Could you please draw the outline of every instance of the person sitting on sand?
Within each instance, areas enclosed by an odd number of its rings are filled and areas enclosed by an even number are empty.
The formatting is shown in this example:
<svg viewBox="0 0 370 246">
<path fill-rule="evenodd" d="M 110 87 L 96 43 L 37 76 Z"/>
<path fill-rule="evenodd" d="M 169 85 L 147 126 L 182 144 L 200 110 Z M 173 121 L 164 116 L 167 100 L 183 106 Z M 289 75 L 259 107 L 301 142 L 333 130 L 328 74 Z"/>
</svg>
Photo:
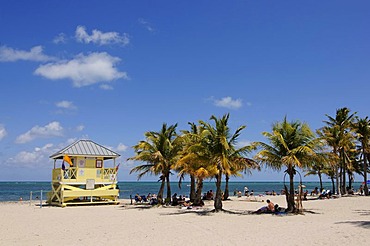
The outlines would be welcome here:
<svg viewBox="0 0 370 246">
<path fill-rule="evenodd" d="M 315 187 L 315 189 L 311 191 L 311 196 L 317 195 L 316 196 L 320 193 L 319 192 L 318 187 Z"/>
<path fill-rule="evenodd" d="M 332 194 L 331 190 L 328 189 L 326 192 L 328 200 L 330 197 L 331 199 Z"/>
<path fill-rule="evenodd" d="M 147 197 L 146 197 L 148 201 L 150 201 L 152 197 L 152 194 L 150 193 L 148 193 Z"/>
<path fill-rule="evenodd" d="M 186 201 L 183 201 L 185 202 L 181 205 L 184 207 L 187 207 L 188 208 L 192 206 L 192 202 L 191 204 L 190 200 Z"/>
<path fill-rule="evenodd" d="M 364 190 L 362 184 L 361 184 L 359 188 L 359 191 L 358 191 L 360 195 L 363 195 L 364 194 Z"/>
<path fill-rule="evenodd" d="M 137 193 L 134 198 L 137 203 L 142 202 L 142 197 Z"/>
<path fill-rule="evenodd" d="M 326 196 L 326 190 L 324 189 L 322 189 L 320 196 L 319 194 L 319 199 L 327 197 Z"/>
<path fill-rule="evenodd" d="M 309 200 L 307 199 L 308 191 L 309 190 L 306 190 L 303 194 L 303 200 L 305 201 Z"/>
<path fill-rule="evenodd" d="M 332 194 L 330 190 L 326 190 L 324 188 L 318 198 L 319 199 L 323 199 L 327 198 L 328 199 L 330 198 Z"/>
<path fill-rule="evenodd" d="M 285 208 L 281 207 L 277 204 L 275 204 L 274 207 L 274 212 L 272 212 L 276 215 L 282 215 L 287 213 Z"/>
<path fill-rule="evenodd" d="M 148 201 L 146 196 L 145 195 L 141 195 L 141 202 L 147 202 Z"/>
<path fill-rule="evenodd" d="M 241 191 L 238 191 L 237 196 L 239 199 L 242 195 Z"/>
<path fill-rule="evenodd" d="M 172 196 L 172 204 L 170 205 L 174 206 L 177 206 L 179 204 L 177 196 L 177 193 L 173 193 L 175 194 Z"/>
<path fill-rule="evenodd" d="M 275 207 L 274 203 L 272 203 L 269 199 L 265 202 L 267 202 L 267 206 L 264 206 L 252 213 L 255 213 L 253 214 L 269 213 L 273 213 L 275 211 Z"/>
<path fill-rule="evenodd" d="M 151 197 L 150 201 L 149 199 L 150 205 L 157 205 L 158 203 L 157 197 L 156 194 L 153 194 Z"/>
<path fill-rule="evenodd" d="M 214 196 L 213 190 L 211 190 L 210 189 L 209 194 L 207 198 L 209 200 L 213 200 Z"/>
</svg>

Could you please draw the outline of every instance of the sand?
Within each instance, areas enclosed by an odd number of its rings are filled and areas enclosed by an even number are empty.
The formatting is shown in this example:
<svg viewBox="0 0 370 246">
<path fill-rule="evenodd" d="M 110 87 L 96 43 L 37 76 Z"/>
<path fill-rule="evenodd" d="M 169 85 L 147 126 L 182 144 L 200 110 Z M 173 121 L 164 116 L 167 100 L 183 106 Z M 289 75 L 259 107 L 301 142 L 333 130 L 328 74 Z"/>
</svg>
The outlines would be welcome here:
<svg viewBox="0 0 370 246">
<path fill-rule="evenodd" d="M 249 213 L 266 204 L 262 200 L 270 199 L 281 206 L 286 206 L 285 196 L 276 196 L 272 197 L 258 197 L 257 201 L 250 201 L 245 197 L 240 198 L 232 197 L 230 201 L 223 201 L 223 208 L 231 212 L 210 213 L 214 203 L 208 200 L 202 209 L 181 209 L 177 207 L 150 207 L 142 205 L 130 205 L 130 201 L 122 200 L 121 205 L 65 207 L 38 207 L 34 201 L 31 206 L 27 201 L 0 203 L 0 245 L 147 245 L 316 245 L 367 245 L 370 240 L 370 197 L 356 196 L 325 200 L 310 200 L 303 203 L 306 212 L 302 215 L 288 215 L 280 216 L 268 214 L 254 215 Z"/>
</svg>

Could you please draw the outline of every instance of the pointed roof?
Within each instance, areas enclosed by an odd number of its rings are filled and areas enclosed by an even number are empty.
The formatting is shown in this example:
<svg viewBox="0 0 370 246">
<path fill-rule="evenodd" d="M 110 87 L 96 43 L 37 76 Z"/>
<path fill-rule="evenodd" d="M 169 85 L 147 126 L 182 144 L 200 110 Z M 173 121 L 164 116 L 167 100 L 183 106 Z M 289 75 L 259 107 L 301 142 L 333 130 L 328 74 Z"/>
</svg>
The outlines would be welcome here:
<svg viewBox="0 0 370 246">
<path fill-rule="evenodd" d="M 99 157 L 103 157 L 105 159 L 113 159 L 119 157 L 120 155 L 105 147 L 94 142 L 90 140 L 79 140 L 59 151 L 51 155 L 50 158 L 55 159 L 62 159 L 64 155 L 73 156 Z"/>
</svg>

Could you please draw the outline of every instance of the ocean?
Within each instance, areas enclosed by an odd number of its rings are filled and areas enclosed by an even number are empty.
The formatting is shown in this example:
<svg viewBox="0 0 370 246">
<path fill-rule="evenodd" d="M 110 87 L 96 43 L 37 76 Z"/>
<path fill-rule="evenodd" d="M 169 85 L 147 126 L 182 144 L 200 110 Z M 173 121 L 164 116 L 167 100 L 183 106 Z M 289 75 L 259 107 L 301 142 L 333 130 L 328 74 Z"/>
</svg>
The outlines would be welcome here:
<svg viewBox="0 0 370 246">
<path fill-rule="evenodd" d="M 0 201 L 19 201 L 21 197 L 23 201 L 30 200 L 30 196 L 32 191 L 32 199 L 35 200 L 40 199 L 42 190 L 44 200 L 46 197 L 46 193 L 51 190 L 51 182 L 0 182 Z M 120 198 L 127 198 L 133 197 L 137 194 L 142 195 L 147 195 L 148 193 L 157 194 L 160 187 L 160 182 L 142 182 L 136 181 L 134 182 L 120 182 L 118 183 L 120 190 Z M 284 182 L 229 182 L 229 189 L 230 195 L 233 195 L 234 191 L 243 191 L 245 186 L 249 187 L 249 191 L 253 190 L 255 195 L 261 194 L 265 194 L 266 191 L 273 191 L 280 193 L 284 186 Z M 178 195 L 189 196 L 190 182 L 183 182 L 181 188 L 178 186 L 178 182 L 171 182 L 171 190 L 172 194 L 177 193 Z M 312 191 L 316 187 L 320 187 L 319 182 L 302 182 L 306 186 L 304 190 Z M 204 182 L 203 192 L 207 192 L 209 189 L 215 191 L 216 187 L 214 182 Z M 323 187 L 330 190 L 332 186 L 330 182 L 324 182 Z M 353 186 L 356 190 L 360 187 L 361 182 L 355 182 Z M 164 196 L 166 196 L 166 187 L 164 191 Z M 224 182 L 221 187 L 224 191 Z M 298 188 L 298 183 L 295 183 L 295 187 Z"/>
</svg>

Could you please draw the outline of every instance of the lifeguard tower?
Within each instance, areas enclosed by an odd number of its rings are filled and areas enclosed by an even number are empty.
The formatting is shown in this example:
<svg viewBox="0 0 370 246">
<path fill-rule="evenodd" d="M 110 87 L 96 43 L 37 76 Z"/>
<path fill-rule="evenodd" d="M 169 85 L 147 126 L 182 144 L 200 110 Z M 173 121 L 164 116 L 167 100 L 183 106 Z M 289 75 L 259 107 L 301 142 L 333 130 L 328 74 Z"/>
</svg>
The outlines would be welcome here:
<svg viewBox="0 0 370 246">
<path fill-rule="evenodd" d="M 50 156 L 54 161 L 54 168 L 52 172 L 52 190 L 49 194 L 48 201 L 51 205 L 55 205 L 63 207 L 70 205 L 103 204 L 118 204 L 119 191 L 117 187 L 117 176 L 118 166 L 116 166 L 115 159 L 119 157 L 120 155 L 90 140 L 79 140 Z M 108 165 L 113 167 L 106 167 L 106 163 Z"/>
</svg>

